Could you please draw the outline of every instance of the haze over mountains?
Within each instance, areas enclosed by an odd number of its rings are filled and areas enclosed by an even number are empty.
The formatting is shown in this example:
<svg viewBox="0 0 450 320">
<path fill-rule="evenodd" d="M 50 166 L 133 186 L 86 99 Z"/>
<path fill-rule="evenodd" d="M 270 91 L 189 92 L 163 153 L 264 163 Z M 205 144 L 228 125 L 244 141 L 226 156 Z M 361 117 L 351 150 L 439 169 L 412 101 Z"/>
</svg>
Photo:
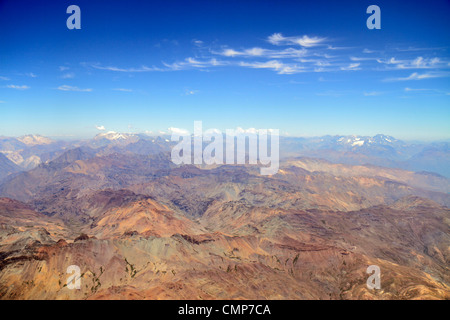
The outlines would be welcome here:
<svg viewBox="0 0 450 320">
<path fill-rule="evenodd" d="M 422 143 L 407 143 L 389 136 L 379 134 L 373 137 L 359 136 L 328 136 L 308 138 L 280 137 L 280 157 L 287 158 L 302 156 L 306 156 L 325 159 L 335 163 L 356 164 L 370 164 L 398 168 L 415 171 L 425 171 L 450 177 L 450 170 L 448 166 L 450 158 L 450 142 Z M 79 147 L 88 147 L 96 150 L 96 154 L 106 154 L 114 152 L 131 152 L 139 154 L 153 154 L 170 150 L 175 145 L 170 140 L 170 135 L 155 136 L 143 133 L 119 133 L 111 131 L 102 133 L 89 140 L 56 141 L 39 135 L 28 135 L 17 138 L 11 137 L 0 137 L 0 152 L 16 165 L 25 170 L 33 169 L 41 164 L 55 159 L 67 150 Z M 6 167 L 0 170 L 0 177 L 15 171 Z M 3 159 L 2 162 L 7 166 L 13 165 Z"/>
<path fill-rule="evenodd" d="M 175 166 L 170 159 L 171 137 L 107 132 L 85 141 L 55 141 L 39 136 L 16 138 L 1 138 L 0 170 L 0 299 L 280 299 L 450 299 L 450 195 L 450 181 L 444 176 L 448 167 L 448 143 L 409 144 L 388 136 L 363 137 L 353 136 L 329 136 L 314 138 L 280 138 L 281 163 L 278 173 L 271 176 L 261 176 L 256 165 Z M 368 290 L 366 268 L 377 264 L 382 270 L 381 290 Z M 66 268 L 74 264 L 78 265 L 82 273 L 80 290 L 68 290 Z"/>
</svg>

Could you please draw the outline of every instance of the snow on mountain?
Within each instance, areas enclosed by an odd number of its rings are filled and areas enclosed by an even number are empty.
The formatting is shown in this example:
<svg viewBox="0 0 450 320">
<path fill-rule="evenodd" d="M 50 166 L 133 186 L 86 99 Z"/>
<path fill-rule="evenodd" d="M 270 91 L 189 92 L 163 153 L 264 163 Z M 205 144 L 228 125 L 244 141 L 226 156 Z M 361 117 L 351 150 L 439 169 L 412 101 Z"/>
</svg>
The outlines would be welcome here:
<svg viewBox="0 0 450 320">
<path fill-rule="evenodd" d="M 363 136 L 357 136 L 353 135 L 349 136 L 335 136 L 335 142 L 339 145 L 355 147 L 369 146 L 380 145 L 387 145 L 385 146 L 396 144 L 400 142 L 400 141 L 390 136 L 383 135 L 379 134 L 373 137 Z"/>
<path fill-rule="evenodd" d="M 120 140 L 126 140 L 135 137 L 135 135 L 134 134 L 122 133 L 118 133 L 114 131 L 109 131 L 105 133 L 101 133 L 94 137 L 95 140 L 104 139 L 111 140 L 109 141 Z"/>
<path fill-rule="evenodd" d="M 48 145 L 54 143 L 55 141 L 49 138 L 39 135 L 33 135 L 29 134 L 31 135 L 27 135 L 17 138 L 17 140 L 23 143 L 28 146 L 43 145 Z"/>
<path fill-rule="evenodd" d="M 121 133 L 113 131 L 108 132 L 100 133 L 93 138 L 88 144 L 89 146 L 94 147 L 100 147 L 109 145 L 114 146 L 124 146 L 129 144 L 139 142 L 140 138 L 137 134 L 129 133 Z"/>
<path fill-rule="evenodd" d="M 383 144 L 392 144 L 400 142 L 401 141 L 394 138 L 395 137 L 387 136 L 382 134 L 378 134 L 372 138 L 374 143 Z"/>
<path fill-rule="evenodd" d="M 353 141 L 352 146 L 360 146 L 364 145 L 365 141 L 363 140 L 358 140 L 354 142 Z"/>
</svg>

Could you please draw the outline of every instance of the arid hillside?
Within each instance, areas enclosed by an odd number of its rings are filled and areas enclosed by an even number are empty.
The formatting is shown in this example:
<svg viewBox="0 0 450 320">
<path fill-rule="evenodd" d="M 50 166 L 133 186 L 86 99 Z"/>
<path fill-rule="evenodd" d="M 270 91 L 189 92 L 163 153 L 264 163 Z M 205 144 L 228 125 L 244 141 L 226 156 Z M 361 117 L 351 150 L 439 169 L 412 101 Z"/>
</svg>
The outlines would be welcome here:
<svg viewBox="0 0 450 320">
<path fill-rule="evenodd" d="M 5 299 L 450 299 L 450 258 L 449 181 L 444 177 L 395 169 L 371 166 L 334 164 L 320 159 L 297 158 L 284 161 L 278 173 L 272 176 L 260 176 L 258 168 L 250 166 L 175 167 L 165 155 L 141 155 L 131 154 L 87 155 L 79 150 L 62 156 L 54 161 L 27 172 L 16 174 L 1 185 L 0 216 L 0 298 Z M 368 289 L 366 268 L 375 264 L 381 268 L 381 289 Z M 68 289 L 66 269 L 73 264 L 80 267 L 81 290 Z"/>
</svg>

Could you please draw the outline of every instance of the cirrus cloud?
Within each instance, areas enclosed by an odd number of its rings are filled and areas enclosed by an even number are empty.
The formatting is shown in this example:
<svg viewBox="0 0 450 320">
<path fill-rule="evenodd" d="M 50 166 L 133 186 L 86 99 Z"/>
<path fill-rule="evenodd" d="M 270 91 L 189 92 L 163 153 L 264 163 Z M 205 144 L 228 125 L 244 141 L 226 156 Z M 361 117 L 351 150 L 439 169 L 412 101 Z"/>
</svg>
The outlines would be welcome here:
<svg viewBox="0 0 450 320">
<path fill-rule="evenodd" d="M 168 127 L 168 132 L 171 134 L 183 136 L 190 135 L 190 132 L 187 130 L 179 128 L 174 127 L 170 127 L 169 129 Z"/>
<path fill-rule="evenodd" d="M 75 86 L 63 85 L 61 87 L 60 85 L 57 89 L 61 91 L 67 91 L 84 92 L 92 92 L 92 89 L 88 88 L 83 89 Z"/>
<path fill-rule="evenodd" d="M 448 76 L 448 74 L 442 73 L 424 73 L 420 74 L 416 72 L 415 72 L 406 77 L 388 78 L 383 81 L 402 81 L 417 80 L 421 80 L 426 79 L 443 77 Z"/>
<path fill-rule="evenodd" d="M 311 37 L 306 35 L 300 36 L 285 37 L 280 33 L 275 33 L 270 36 L 267 39 L 268 42 L 274 45 L 299 45 L 303 47 L 312 47 L 320 45 L 326 40 L 326 38 L 320 37 Z"/>
<path fill-rule="evenodd" d="M 7 85 L 6 88 L 14 89 L 19 90 L 26 90 L 30 88 L 29 86 L 25 85 Z"/>
</svg>

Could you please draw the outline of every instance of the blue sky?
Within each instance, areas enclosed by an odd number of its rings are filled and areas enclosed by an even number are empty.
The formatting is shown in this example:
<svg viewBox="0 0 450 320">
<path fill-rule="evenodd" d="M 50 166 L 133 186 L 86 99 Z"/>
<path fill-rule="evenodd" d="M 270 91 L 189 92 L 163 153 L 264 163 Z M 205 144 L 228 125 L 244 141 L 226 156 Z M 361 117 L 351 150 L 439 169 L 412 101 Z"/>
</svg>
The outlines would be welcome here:
<svg viewBox="0 0 450 320">
<path fill-rule="evenodd" d="M 403 139 L 437 140 L 450 139 L 450 1 L 262 1 L 79 1 L 42 1 L 0 0 L 0 135 L 15 136 L 32 133 L 56 137 L 91 137 L 103 130 L 125 132 L 166 131 L 170 127 L 193 130 L 193 120 L 203 120 L 203 128 L 274 128 L 293 136 L 305 136 L 345 134 L 372 135 L 383 133 Z M 367 7 L 376 3 L 381 9 L 381 30 L 370 30 L 366 27 Z M 73 3 L 81 8 L 81 30 L 68 30 L 66 8 Z"/>
</svg>

